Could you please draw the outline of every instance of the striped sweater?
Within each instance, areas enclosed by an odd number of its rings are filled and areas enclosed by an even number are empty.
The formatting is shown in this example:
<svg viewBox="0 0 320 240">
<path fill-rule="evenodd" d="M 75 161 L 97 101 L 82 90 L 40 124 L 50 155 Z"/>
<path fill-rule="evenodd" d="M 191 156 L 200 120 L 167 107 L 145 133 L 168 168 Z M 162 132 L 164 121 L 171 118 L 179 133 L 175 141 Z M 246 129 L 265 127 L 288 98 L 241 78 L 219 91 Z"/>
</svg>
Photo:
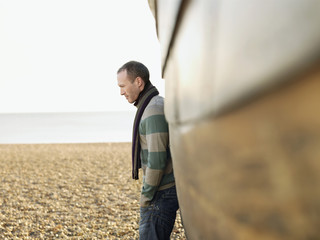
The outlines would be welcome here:
<svg viewBox="0 0 320 240">
<path fill-rule="evenodd" d="M 164 99 L 160 96 L 154 96 L 151 100 L 144 111 L 139 125 L 139 129 L 141 149 L 141 163 L 143 171 L 143 183 L 141 195 L 141 206 L 144 207 L 149 205 L 156 192 L 170 187 L 174 186 L 175 182 L 172 165 L 172 161 L 169 146 L 169 135 L 168 124 L 164 115 Z"/>
</svg>

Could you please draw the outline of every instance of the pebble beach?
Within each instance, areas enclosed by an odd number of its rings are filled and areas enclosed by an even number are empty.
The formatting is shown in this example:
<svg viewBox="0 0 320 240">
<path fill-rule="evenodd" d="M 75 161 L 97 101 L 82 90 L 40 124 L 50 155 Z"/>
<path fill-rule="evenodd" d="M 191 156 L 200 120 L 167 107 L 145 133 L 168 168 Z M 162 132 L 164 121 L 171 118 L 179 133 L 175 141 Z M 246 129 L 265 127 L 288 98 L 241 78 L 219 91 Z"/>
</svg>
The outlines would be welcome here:
<svg viewBox="0 0 320 240">
<path fill-rule="evenodd" d="M 138 239 L 139 206 L 142 173 L 140 180 L 134 181 L 131 177 L 131 143 L 83 143 L 79 144 L 0 144 L 0 239 Z M 176 222 L 170 239 L 186 239 L 179 212 L 178 211 Z"/>
</svg>

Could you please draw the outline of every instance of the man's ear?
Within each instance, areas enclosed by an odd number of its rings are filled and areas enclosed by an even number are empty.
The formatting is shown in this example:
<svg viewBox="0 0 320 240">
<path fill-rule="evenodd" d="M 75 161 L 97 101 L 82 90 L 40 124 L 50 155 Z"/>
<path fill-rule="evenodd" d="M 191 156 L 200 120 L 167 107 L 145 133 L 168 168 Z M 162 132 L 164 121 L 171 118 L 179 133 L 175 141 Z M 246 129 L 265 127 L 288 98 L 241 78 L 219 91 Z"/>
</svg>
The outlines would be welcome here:
<svg viewBox="0 0 320 240">
<path fill-rule="evenodd" d="M 137 81 L 139 88 L 145 87 L 144 86 L 144 82 L 141 77 L 137 77 Z"/>
</svg>

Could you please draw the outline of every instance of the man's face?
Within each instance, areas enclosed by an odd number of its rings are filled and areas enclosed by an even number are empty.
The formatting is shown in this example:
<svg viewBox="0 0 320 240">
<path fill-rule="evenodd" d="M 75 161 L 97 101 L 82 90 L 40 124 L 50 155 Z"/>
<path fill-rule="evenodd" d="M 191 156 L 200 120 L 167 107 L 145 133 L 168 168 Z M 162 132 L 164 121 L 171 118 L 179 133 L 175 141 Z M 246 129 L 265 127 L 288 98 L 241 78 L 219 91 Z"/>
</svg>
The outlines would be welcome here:
<svg viewBox="0 0 320 240">
<path fill-rule="evenodd" d="M 141 91 L 141 83 L 139 78 L 137 78 L 132 82 L 131 83 L 129 76 L 128 78 L 127 71 L 125 70 L 123 71 L 121 71 L 117 76 L 118 85 L 120 88 L 120 94 L 126 97 L 127 101 L 130 103 L 134 103 L 137 99 Z"/>
</svg>

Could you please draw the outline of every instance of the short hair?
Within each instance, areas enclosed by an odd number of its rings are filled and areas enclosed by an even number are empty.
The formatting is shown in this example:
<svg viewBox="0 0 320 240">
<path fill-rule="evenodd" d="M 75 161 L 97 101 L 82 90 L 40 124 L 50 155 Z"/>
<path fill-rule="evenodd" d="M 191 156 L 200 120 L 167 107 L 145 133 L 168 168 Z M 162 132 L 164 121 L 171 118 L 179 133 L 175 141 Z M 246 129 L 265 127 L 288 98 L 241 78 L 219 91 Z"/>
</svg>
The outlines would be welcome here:
<svg viewBox="0 0 320 240">
<path fill-rule="evenodd" d="M 132 83 L 133 82 L 135 78 L 140 77 L 144 82 L 146 85 L 149 81 L 150 83 L 149 75 L 149 71 L 147 67 L 143 64 L 139 62 L 135 61 L 130 61 L 126 63 L 117 71 L 117 75 L 118 74 L 126 69 L 127 73 Z"/>
</svg>

